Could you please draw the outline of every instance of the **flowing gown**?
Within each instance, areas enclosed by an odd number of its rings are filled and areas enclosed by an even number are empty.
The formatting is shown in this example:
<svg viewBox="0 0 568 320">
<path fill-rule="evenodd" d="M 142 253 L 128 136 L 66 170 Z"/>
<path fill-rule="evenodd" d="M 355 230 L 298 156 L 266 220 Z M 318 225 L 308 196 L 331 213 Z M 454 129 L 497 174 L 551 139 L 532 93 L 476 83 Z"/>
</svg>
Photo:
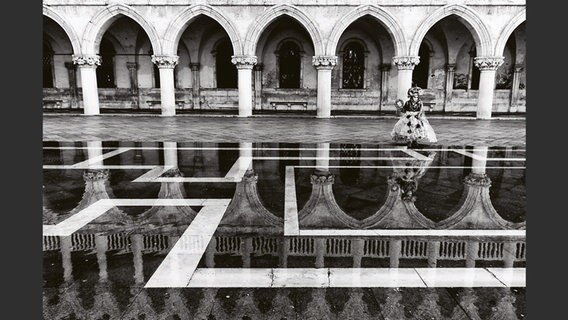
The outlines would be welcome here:
<svg viewBox="0 0 568 320">
<path fill-rule="evenodd" d="M 419 100 L 415 102 L 408 100 L 404 105 L 401 111 L 402 113 L 400 118 L 392 130 L 391 136 L 395 142 L 424 142 L 433 143 L 437 142 L 437 138 L 433 129 L 424 115 L 422 101 Z"/>
</svg>

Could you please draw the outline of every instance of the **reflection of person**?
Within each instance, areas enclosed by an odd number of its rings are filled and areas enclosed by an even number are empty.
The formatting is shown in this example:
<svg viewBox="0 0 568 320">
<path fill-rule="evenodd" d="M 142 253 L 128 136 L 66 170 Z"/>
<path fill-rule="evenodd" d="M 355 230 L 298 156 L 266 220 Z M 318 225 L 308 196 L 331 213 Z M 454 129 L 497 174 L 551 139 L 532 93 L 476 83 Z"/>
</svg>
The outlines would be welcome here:
<svg viewBox="0 0 568 320">
<path fill-rule="evenodd" d="M 401 198 L 404 200 L 415 201 L 416 197 L 415 194 L 418 189 L 418 181 L 426 172 L 426 171 L 436 156 L 436 152 L 429 152 L 427 160 L 413 160 L 409 161 L 403 160 L 393 160 L 394 169 L 393 167 L 394 172 L 393 176 L 401 188 Z"/>
<path fill-rule="evenodd" d="M 404 142 L 411 146 L 415 145 L 419 142 L 426 142 L 433 143 L 437 142 L 436 134 L 430 125 L 424 114 L 424 109 L 422 101 L 418 98 L 421 92 L 421 88 L 417 87 L 413 87 L 408 90 L 408 98 L 410 99 L 403 104 L 402 100 L 397 100 L 396 105 L 397 108 L 401 114 L 399 121 L 395 125 L 391 133 L 393 140 L 397 142 Z"/>
</svg>

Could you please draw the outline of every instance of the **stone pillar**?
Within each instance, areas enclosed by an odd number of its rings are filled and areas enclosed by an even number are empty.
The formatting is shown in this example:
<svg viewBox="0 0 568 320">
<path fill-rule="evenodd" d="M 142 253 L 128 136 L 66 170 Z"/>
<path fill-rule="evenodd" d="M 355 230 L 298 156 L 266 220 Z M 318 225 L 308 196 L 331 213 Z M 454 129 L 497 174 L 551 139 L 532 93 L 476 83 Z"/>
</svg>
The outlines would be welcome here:
<svg viewBox="0 0 568 320">
<path fill-rule="evenodd" d="M 420 56 L 399 56 L 393 58 L 393 64 L 397 66 L 398 71 L 397 92 L 397 99 L 406 100 L 407 98 L 407 93 L 408 89 L 412 86 L 412 75 L 414 67 L 418 64 L 420 60 Z"/>
<path fill-rule="evenodd" d="M 252 242 L 252 237 L 248 236 L 243 239 L 242 254 L 243 268 L 250 268 L 251 266 L 251 256 L 253 247 Z"/>
<path fill-rule="evenodd" d="M 444 106 L 444 110 L 442 111 L 446 111 L 446 107 L 451 103 L 454 83 L 455 71 L 456 65 L 454 64 L 447 64 L 446 67 L 445 91 Z"/>
<path fill-rule="evenodd" d="M 479 119 L 490 119 L 491 117 L 495 84 L 495 77 L 497 68 L 503 63 L 504 59 L 503 57 L 476 57 L 474 60 L 475 65 L 480 69 L 480 80 L 478 94 L 477 117 Z"/>
<path fill-rule="evenodd" d="M 141 234 L 134 234 L 130 236 L 131 242 L 131 248 L 133 256 L 134 275 L 134 279 L 136 284 L 144 284 L 143 263 L 143 257 L 142 253 L 143 247 L 143 239 Z"/>
<path fill-rule="evenodd" d="M 381 98 L 379 104 L 379 111 L 381 110 L 383 105 L 387 103 L 388 99 L 388 87 L 389 75 L 391 68 L 391 64 L 382 64 L 380 67 L 381 77 L 381 81 L 380 85 L 381 91 Z"/>
<path fill-rule="evenodd" d="M 190 66 L 192 74 L 192 99 L 193 109 L 199 109 L 201 108 L 200 101 L 200 64 L 198 63 L 190 63 Z"/>
<path fill-rule="evenodd" d="M 238 70 L 238 84 L 239 104 L 239 108 L 238 117 L 250 117 L 252 114 L 252 67 L 256 64 L 257 60 L 257 56 L 239 55 L 237 56 L 232 56 L 231 62 L 236 65 L 236 67 Z"/>
<path fill-rule="evenodd" d="M 514 267 L 514 263 L 516 256 L 516 243 L 514 242 L 506 242 L 504 243 L 503 254 L 503 267 L 506 268 L 512 268 Z"/>
<path fill-rule="evenodd" d="M 289 241 L 291 241 L 289 237 L 281 237 L 279 249 L 279 268 L 286 268 L 288 264 L 289 246 Z"/>
<path fill-rule="evenodd" d="M 262 98 L 261 94 L 262 90 L 262 78 L 263 64 L 256 64 L 254 67 L 254 109 L 259 110 L 263 109 L 262 108 Z"/>
<path fill-rule="evenodd" d="M 78 65 L 80 70 L 82 86 L 83 100 L 84 115 L 96 115 L 100 114 L 98 94 L 97 81 L 96 69 L 101 63 L 101 57 L 97 55 L 73 55 L 72 60 L 74 64 Z"/>
<path fill-rule="evenodd" d="M 108 279 L 107 264 L 107 260 L 106 253 L 108 250 L 108 239 L 106 235 L 96 235 L 95 237 L 96 253 L 97 261 L 99 269 L 99 277 L 100 281 L 105 281 Z"/>
<path fill-rule="evenodd" d="M 130 88 L 130 92 L 132 96 L 132 105 L 133 109 L 137 109 L 139 108 L 138 83 L 138 75 L 137 71 L 138 65 L 136 62 L 127 62 L 126 64 L 129 72 Z"/>
<path fill-rule="evenodd" d="M 175 96 L 174 73 L 174 69 L 179 60 L 179 56 L 175 55 L 152 55 L 152 62 L 157 65 L 159 69 L 160 79 L 161 106 L 162 112 L 162 116 L 175 116 L 176 111 Z"/>
<path fill-rule="evenodd" d="M 62 257 L 63 277 L 65 282 L 73 282 L 72 267 L 71 253 L 72 251 L 72 240 L 71 236 L 60 236 L 60 249 Z"/>
<path fill-rule="evenodd" d="M 252 158 L 253 154 L 253 150 L 252 148 L 253 144 L 249 142 L 241 142 L 243 143 L 239 143 L 239 157 L 245 157 Z M 239 165 L 240 165 L 240 169 L 248 170 L 252 170 L 252 160 L 246 167 L 244 162 L 240 162 Z"/>
<path fill-rule="evenodd" d="M 313 64 L 317 70 L 317 118 L 329 118 L 331 115 L 331 72 L 337 62 L 337 56 L 315 56 L 311 59 Z"/>
<path fill-rule="evenodd" d="M 389 252 L 390 264 L 390 268 L 398 268 L 399 266 L 399 261 L 401 250 L 401 240 L 390 239 L 389 244 Z"/>
<path fill-rule="evenodd" d="M 440 242 L 438 241 L 429 241 L 427 245 L 427 259 L 428 267 L 431 268 L 436 268 L 437 266 L 437 259 L 439 250 Z"/>
<path fill-rule="evenodd" d="M 364 254 L 364 239 L 353 239 L 352 241 L 353 257 L 353 268 L 360 268 L 361 266 L 362 259 Z"/>
<path fill-rule="evenodd" d="M 78 90 L 77 85 L 76 68 L 73 62 L 65 62 L 64 64 L 68 72 L 69 84 L 71 98 L 70 105 L 71 108 L 78 108 Z"/>
<path fill-rule="evenodd" d="M 316 156 L 316 169 L 319 170 L 324 171 L 328 171 L 329 169 L 330 146 L 330 143 L 318 143 L 317 145 Z"/>
<path fill-rule="evenodd" d="M 474 156 L 472 160 L 472 174 L 483 175 L 485 175 L 486 171 L 486 164 L 487 160 L 486 160 L 488 152 L 488 147 L 486 146 L 476 146 L 473 152 Z"/>
<path fill-rule="evenodd" d="M 317 238 L 313 241 L 315 241 L 315 252 L 316 256 L 315 267 L 318 268 L 324 268 L 324 259 L 326 251 L 326 239 L 324 238 Z"/>
<path fill-rule="evenodd" d="M 100 141 L 91 141 L 87 142 L 87 150 L 88 160 L 89 166 L 103 165 L 103 160 L 101 160 L 101 156 L 103 155 L 102 142 Z"/>
<path fill-rule="evenodd" d="M 206 249 L 205 254 L 205 263 L 207 268 L 214 268 L 215 266 L 215 262 L 214 257 L 215 259 L 216 245 L 216 238 L 212 237 Z"/>
<path fill-rule="evenodd" d="M 178 168 L 177 142 L 163 142 L 164 150 L 163 148 L 164 156 L 164 165 L 168 167 Z"/>
<path fill-rule="evenodd" d="M 514 71 L 512 83 L 511 94 L 511 99 L 509 112 L 517 112 L 519 96 L 520 77 L 523 70 L 523 66 L 521 65 L 515 65 L 514 67 Z"/>
<path fill-rule="evenodd" d="M 478 255 L 477 255 L 479 247 L 479 242 L 475 241 L 468 241 L 467 243 L 466 241 L 465 263 L 467 268 L 474 268 Z"/>
</svg>

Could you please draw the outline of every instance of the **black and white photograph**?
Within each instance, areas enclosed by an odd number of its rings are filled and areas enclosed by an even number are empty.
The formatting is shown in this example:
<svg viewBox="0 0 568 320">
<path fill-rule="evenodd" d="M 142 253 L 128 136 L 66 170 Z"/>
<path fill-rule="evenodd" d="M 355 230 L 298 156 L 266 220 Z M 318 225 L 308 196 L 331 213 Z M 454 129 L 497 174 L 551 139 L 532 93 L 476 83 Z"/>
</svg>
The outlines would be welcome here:
<svg viewBox="0 0 568 320">
<path fill-rule="evenodd" d="M 527 47 L 526 0 L 40 0 L 43 14 L 31 17 L 42 21 L 42 69 L 41 108 L 42 139 L 41 178 L 42 223 L 41 272 L 41 313 L 44 320 L 297 320 L 526 320 L 527 204 L 526 177 Z"/>
</svg>

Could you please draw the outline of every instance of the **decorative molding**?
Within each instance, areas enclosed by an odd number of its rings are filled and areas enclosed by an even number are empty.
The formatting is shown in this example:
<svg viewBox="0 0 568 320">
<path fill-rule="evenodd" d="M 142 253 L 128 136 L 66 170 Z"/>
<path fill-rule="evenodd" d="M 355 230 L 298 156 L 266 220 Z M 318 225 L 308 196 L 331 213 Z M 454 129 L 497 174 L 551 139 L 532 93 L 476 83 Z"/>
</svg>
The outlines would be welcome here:
<svg viewBox="0 0 568 320">
<path fill-rule="evenodd" d="M 168 170 L 161 175 L 161 177 L 183 177 L 183 173 L 179 170 L 180 169 L 176 167 Z"/>
<path fill-rule="evenodd" d="M 474 58 L 474 62 L 475 66 L 479 68 L 481 71 L 492 70 L 497 70 L 498 67 L 502 65 L 504 61 L 504 57 L 494 56 L 495 57 L 487 56 L 485 57 L 476 57 Z"/>
<path fill-rule="evenodd" d="M 312 64 L 318 69 L 328 69 L 330 70 L 334 68 L 337 63 L 338 58 L 336 57 L 338 56 L 313 56 L 312 60 Z"/>
<path fill-rule="evenodd" d="M 192 72 L 199 71 L 200 67 L 200 63 L 190 63 L 190 68 Z"/>
<path fill-rule="evenodd" d="M 83 177 L 85 181 L 107 180 L 108 180 L 109 176 L 109 170 L 107 169 L 101 169 L 99 170 L 87 170 L 83 173 Z"/>
<path fill-rule="evenodd" d="M 97 55 L 72 55 L 72 59 L 73 63 L 81 67 L 93 67 L 95 68 L 101 65 L 102 60 L 101 56 Z"/>
<path fill-rule="evenodd" d="M 456 64 L 446 64 L 446 71 L 449 72 L 455 72 L 456 66 Z"/>
<path fill-rule="evenodd" d="M 318 174 L 312 174 L 310 180 L 312 185 L 313 184 L 333 184 L 334 182 L 334 178 L 333 174 L 329 173 L 330 174 L 322 174 L 324 175 Z"/>
<path fill-rule="evenodd" d="M 152 62 L 158 66 L 158 68 L 173 68 L 178 64 L 179 60 L 179 56 L 175 55 L 153 55 L 152 58 Z"/>
<path fill-rule="evenodd" d="M 413 70 L 416 65 L 420 63 L 420 57 L 418 56 L 396 56 L 398 57 L 393 57 L 392 61 L 394 65 L 396 65 L 398 70 Z"/>
<path fill-rule="evenodd" d="M 469 185 L 477 186 L 490 187 L 491 185 L 491 181 L 489 177 L 485 174 L 470 174 L 464 179 L 464 183 L 468 184 Z"/>
<path fill-rule="evenodd" d="M 234 65 L 236 65 L 237 69 L 251 69 L 251 71 L 253 67 L 257 62 L 257 57 L 252 55 L 236 55 L 232 56 L 231 61 Z"/>
</svg>

